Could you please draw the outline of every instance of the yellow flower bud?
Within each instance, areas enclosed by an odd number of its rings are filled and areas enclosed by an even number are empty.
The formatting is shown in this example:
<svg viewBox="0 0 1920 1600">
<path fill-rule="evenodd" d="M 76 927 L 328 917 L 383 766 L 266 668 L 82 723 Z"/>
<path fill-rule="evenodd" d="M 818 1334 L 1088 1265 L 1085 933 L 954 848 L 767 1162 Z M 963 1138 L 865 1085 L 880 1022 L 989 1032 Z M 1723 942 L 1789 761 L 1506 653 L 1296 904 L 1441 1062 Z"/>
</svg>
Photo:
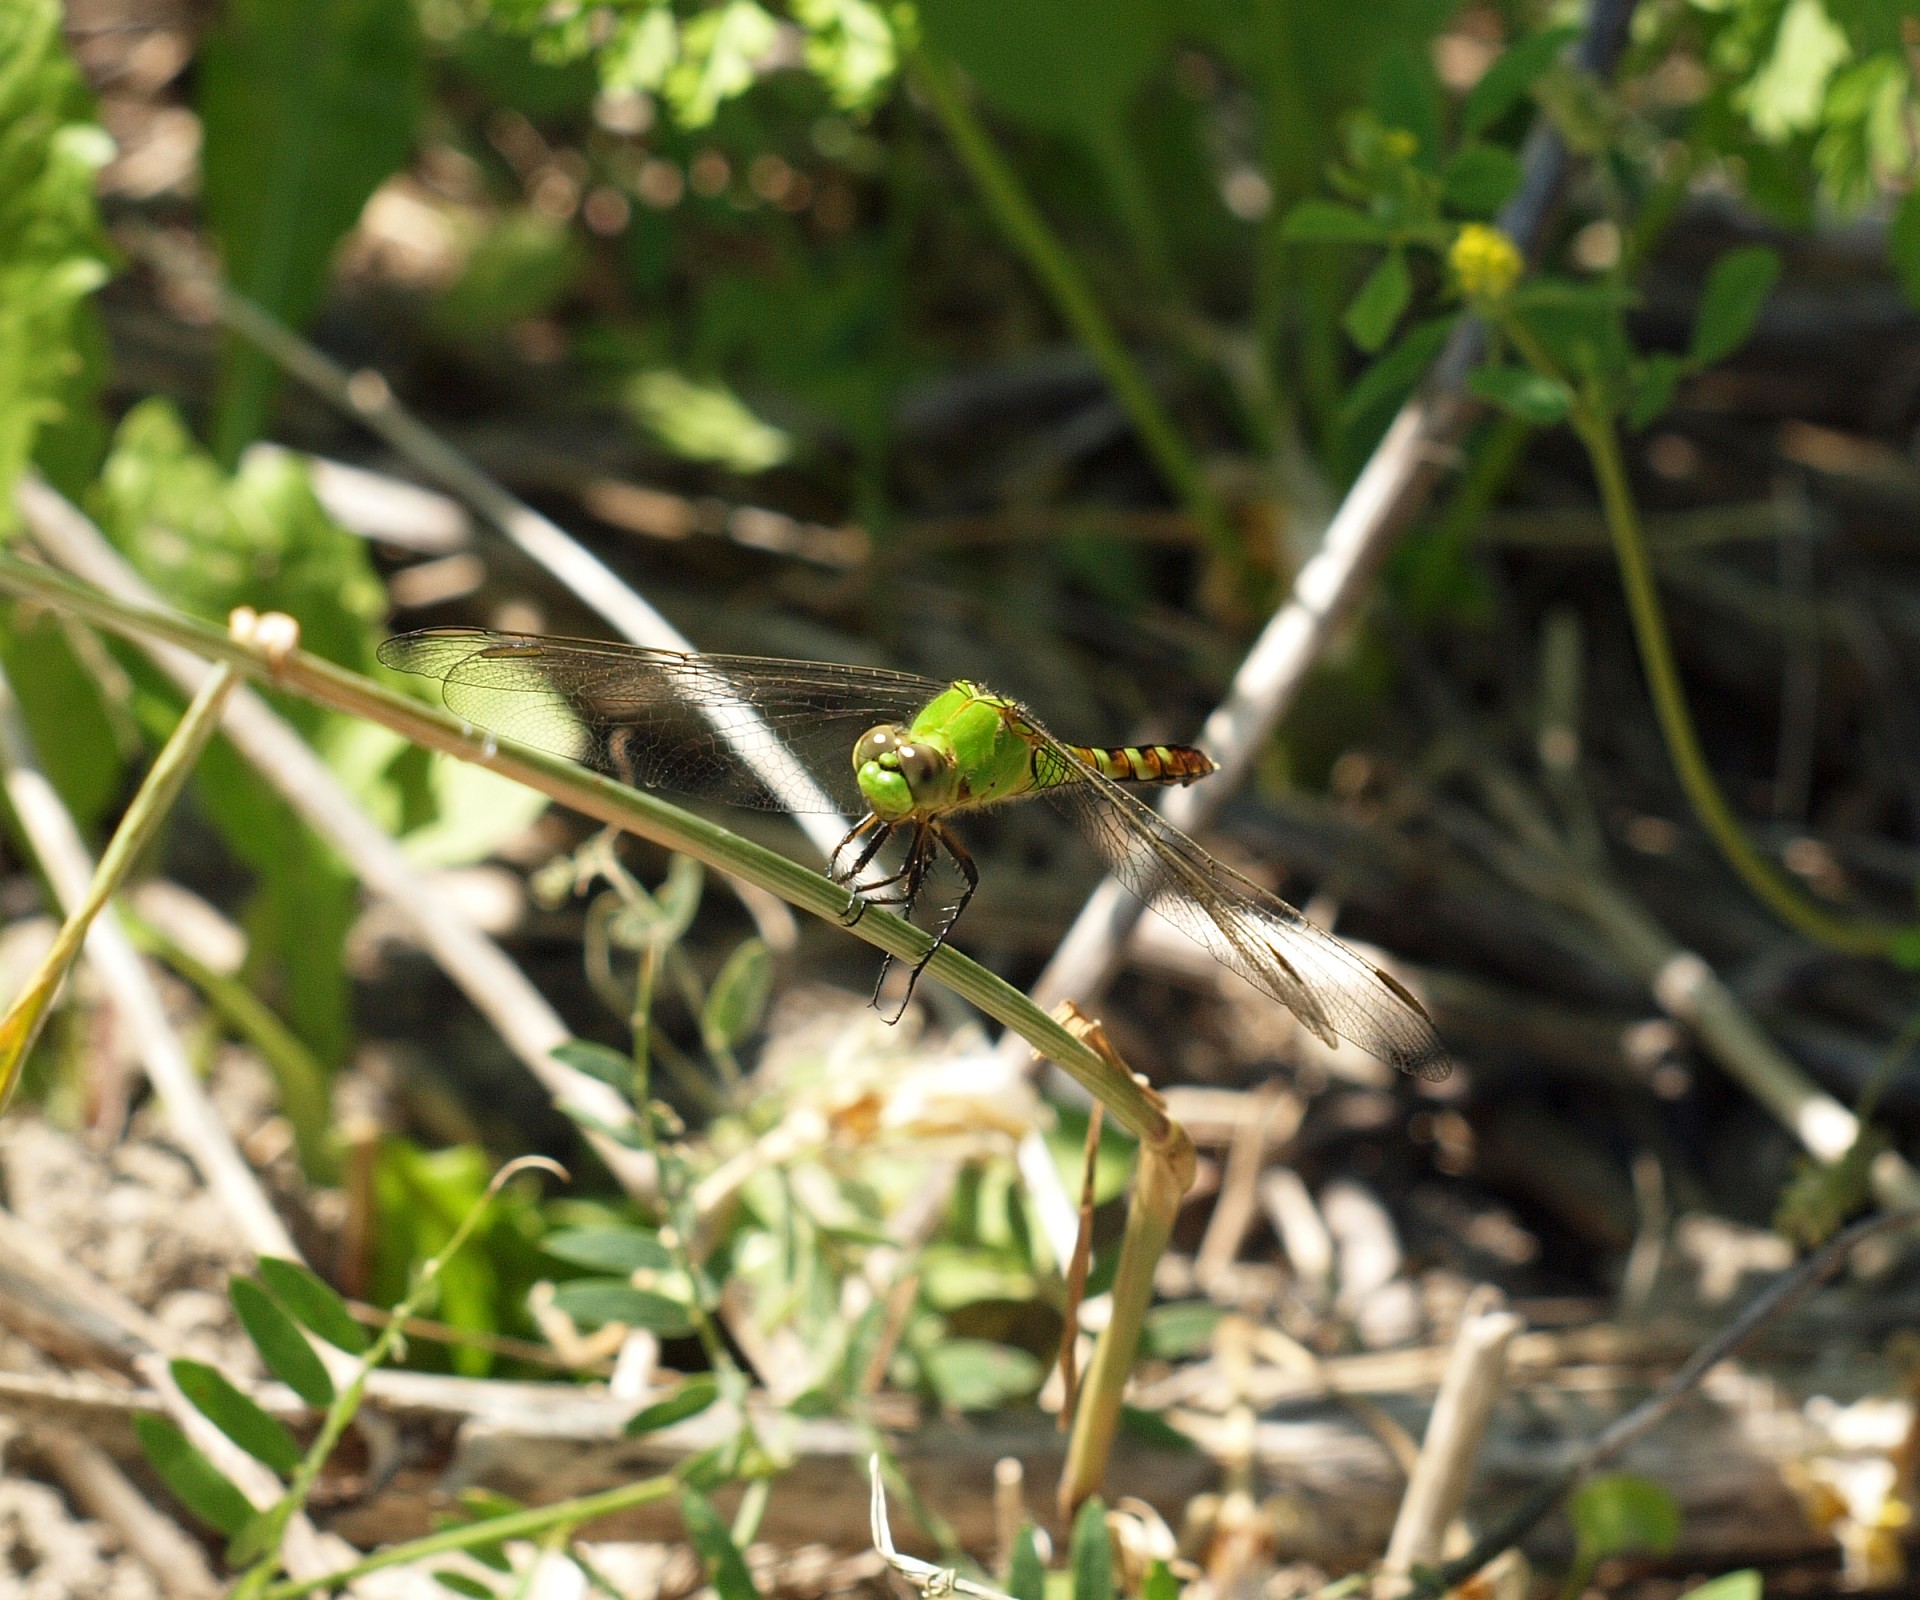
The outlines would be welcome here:
<svg viewBox="0 0 1920 1600">
<path fill-rule="evenodd" d="M 1521 254 L 1511 239 L 1497 227 L 1474 223 L 1463 226 L 1449 249 L 1448 262 L 1462 291 L 1471 300 L 1497 300 L 1505 296 L 1521 275 L 1524 264 Z"/>
</svg>

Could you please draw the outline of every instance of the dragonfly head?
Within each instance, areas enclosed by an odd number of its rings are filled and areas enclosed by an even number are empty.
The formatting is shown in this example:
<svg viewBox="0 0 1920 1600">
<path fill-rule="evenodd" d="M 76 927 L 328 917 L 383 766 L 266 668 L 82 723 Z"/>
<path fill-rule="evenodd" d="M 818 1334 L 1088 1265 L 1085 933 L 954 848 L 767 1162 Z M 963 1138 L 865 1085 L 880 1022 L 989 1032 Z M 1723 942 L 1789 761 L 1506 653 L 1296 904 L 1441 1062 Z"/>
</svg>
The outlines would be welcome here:
<svg viewBox="0 0 1920 1600">
<path fill-rule="evenodd" d="M 852 756 L 857 784 L 874 813 L 885 821 L 898 820 L 927 805 L 937 804 L 944 798 L 952 763 L 944 752 L 910 736 L 907 727 L 895 724 L 872 727 L 857 742 Z"/>
</svg>

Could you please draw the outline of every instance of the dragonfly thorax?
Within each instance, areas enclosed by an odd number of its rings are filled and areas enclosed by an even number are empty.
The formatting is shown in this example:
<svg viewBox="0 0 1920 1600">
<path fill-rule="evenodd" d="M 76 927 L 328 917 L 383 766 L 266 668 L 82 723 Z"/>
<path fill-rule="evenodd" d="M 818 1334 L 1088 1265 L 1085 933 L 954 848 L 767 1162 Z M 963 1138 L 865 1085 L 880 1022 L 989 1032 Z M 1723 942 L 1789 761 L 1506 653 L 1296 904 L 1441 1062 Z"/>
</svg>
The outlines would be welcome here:
<svg viewBox="0 0 1920 1600">
<path fill-rule="evenodd" d="M 857 742 L 852 756 L 858 787 L 875 814 L 886 822 L 950 804 L 954 765 L 951 754 L 925 739 L 914 737 L 905 725 L 891 724 L 870 728 Z"/>
</svg>

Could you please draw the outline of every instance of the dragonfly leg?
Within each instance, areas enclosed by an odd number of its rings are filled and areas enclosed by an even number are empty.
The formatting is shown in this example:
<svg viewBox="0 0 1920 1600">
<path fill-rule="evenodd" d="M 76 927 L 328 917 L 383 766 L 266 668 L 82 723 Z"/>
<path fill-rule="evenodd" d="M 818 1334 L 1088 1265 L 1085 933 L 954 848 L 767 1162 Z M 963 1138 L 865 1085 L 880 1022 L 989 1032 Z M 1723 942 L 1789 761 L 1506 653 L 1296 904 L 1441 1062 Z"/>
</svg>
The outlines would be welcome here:
<svg viewBox="0 0 1920 1600">
<path fill-rule="evenodd" d="M 894 825 L 881 823 L 877 815 L 870 813 L 837 844 L 828 864 L 830 880 L 849 889 L 849 903 L 842 917 L 843 925 L 850 928 L 858 923 L 870 903 L 870 891 L 859 886 L 856 880 L 894 831 Z M 870 830 L 875 830 L 862 851 L 844 873 L 839 870 L 839 859 L 848 846 Z M 884 887 L 889 880 L 883 880 L 876 887 Z"/>
<path fill-rule="evenodd" d="M 979 880 L 978 871 L 970 855 L 944 827 L 935 822 L 928 825 L 927 831 L 932 837 L 932 846 L 944 848 L 962 874 L 966 886 L 945 916 L 935 934 L 933 943 L 911 970 L 906 995 L 909 1000 L 920 976 L 933 957 L 946 943 L 949 936 L 977 889 Z M 931 846 L 927 853 L 929 866 L 935 853 Z M 902 1014 L 906 1003 L 903 999 Z"/>
<path fill-rule="evenodd" d="M 909 919 L 928 870 L 934 860 L 937 824 L 919 823 L 905 861 L 899 872 L 864 891 L 868 903 L 884 903 L 899 906 L 899 915 Z M 870 1003 L 878 1010 L 881 991 L 894 960 L 892 952 L 885 952 Z M 898 1022 L 903 1015 L 923 963 L 915 967 L 899 1009 L 888 1020 L 890 1024 Z M 870 890 L 899 884 L 894 893 L 877 901 Z"/>
</svg>

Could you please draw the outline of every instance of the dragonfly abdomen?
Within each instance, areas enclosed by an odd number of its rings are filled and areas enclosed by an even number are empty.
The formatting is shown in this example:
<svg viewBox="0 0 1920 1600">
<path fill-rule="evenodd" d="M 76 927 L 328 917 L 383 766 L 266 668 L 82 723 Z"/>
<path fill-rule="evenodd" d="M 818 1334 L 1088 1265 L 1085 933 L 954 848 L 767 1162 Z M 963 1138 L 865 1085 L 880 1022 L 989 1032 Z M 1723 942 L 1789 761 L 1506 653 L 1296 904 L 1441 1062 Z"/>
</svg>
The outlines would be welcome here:
<svg viewBox="0 0 1920 1600">
<path fill-rule="evenodd" d="M 1072 754 L 1110 780 L 1123 783 L 1160 784 L 1188 784 L 1217 770 L 1217 763 L 1198 748 L 1170 745 L 1151 745 L 1132 747 L 1069 746 Z"/>
</svg>

